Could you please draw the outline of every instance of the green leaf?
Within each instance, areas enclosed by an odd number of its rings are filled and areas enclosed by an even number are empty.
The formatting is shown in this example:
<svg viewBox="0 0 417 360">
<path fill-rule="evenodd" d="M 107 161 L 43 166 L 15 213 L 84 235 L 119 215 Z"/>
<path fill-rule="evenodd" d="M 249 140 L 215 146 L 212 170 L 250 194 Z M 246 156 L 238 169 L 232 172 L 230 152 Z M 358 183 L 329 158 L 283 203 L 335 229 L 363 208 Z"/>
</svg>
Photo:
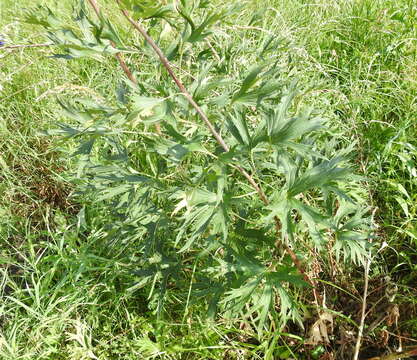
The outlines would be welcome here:
<svg viewBox="0 0 417 360">
<path fill-rule="evenodd" d="M 408 217 L 409 217 L 409 210 L 407 202 L 401 197 L 399 196 L 395 196 L 394 198 L 399 204 L 404 212 L 405 216 Z"/>
<path fill-rule="evenodd" d="M 295 199 L 291 199 L 291 203 L 292 207 L 298 211 L 307 225 L 309 230 L 310 235 L 313 240 L 315 245 L 318 249 L 322 249 L 324 244 L 324 233 L 326 229 L 331 227 L 331 225 L 326 217 L 321 214 L 313 208 L 305 204 L 300 201 Z"/>
<path fill-rule="evenodd" d="M 293 267 L 280 265 L 276 267 L 276 271 L 270 272 L 268 273 L 267 278 L 273 285 L 278 287 L 282 285 L 282 283 L 289 283 L 296 286 L 301 287 L 309 286 L 307 285 L 309 284 L 305 282 L 301 274 L 296 273 L 297 270 Z"/>
<path fill-rule="evenodd" d="M 133 11 L 134 17 L 138 19 L 165 18 L 171 16 L 174 10 L 174 5 L 167 5 L 159 4 L 152 0 L 121 0 L 121 7 L 126 10 Z"/>
<path fill-rule="evenodd" d="M 62 22 L 58 19 L 48 7 L 39 6 L 32 10 L 28 10 L 25 16 L 24 21 L 29 24 L 39 25 L 47 29 L 51 29 L 58 28 L 62 26 Z"/>
<path fill-rule="evenodd" d="M 267 128 L 268 134 L 265 134 L 260 128 L 253 142 L 257 144 L 261 142 L 269 142 L 275 145 L 281 145 L 290 146 L 297 150 L 302 149 L 302 145 L 297 146 L 290 142 L 290 140 L 300 138 L 304 135 L 322 127 L 323 120 L 319 117 L 311 118 L 312 109 L 309 109 L 294 117 L 287 119 L 284 117 L 285 113 L 281 115 L 282 109 L 276 109 L 271 111 L 267 117 Z"/>
<path fill-rule="evenodd" d="M 96 199 L 96 201 L 102 201 L 110 199 L 122 194 L 128 192 L 132 189 L 132 186 L 128 184 L 124 184 L 116 187 L 110 188 L 105 189 Z"/>
<path fill-rule="evenodd" d="M 185 221 L 177 236 L 175 244 L 177 245 L 184 237 L 186 231 L 189 226 L 191 226 L 192 233 L 188 237 L 188 239 L 178 252 L 181 253 L 189 249 L 199 236 L 203 234 L 207 229 L 214 214 L 215 210 L 214 206 L 205 205 L 197 208 L 194 208 L 192 214 L 185 215 Z"/>
<path fill-rule="evenodd" d="M 229 306 L 233 308 L 241 308 L 247 303 L 251 296 L 257 288 L 260 283 L 262 279 L 262 276 L 259 276 L 254 279 L 250 281 L 243 286 L 238 288 L 229 290 L 226 294 L 228 295 L 220 302 L 227 304 L 229 303 Z"/>
<path fill-rule="evenodd" d="M 350 170 L 346 168 L 341 168 L 337 166 L 340 160 L 341 159 L 336 158 L 329 161 L 323 161 L 317 165 L 307 170 L 297 178 L 294 182 L 289 188 L 288 192 L 288 196 L 294 197 L 296 195 L 314 188 L 319 188 L 324 185 L 329 185 L 334 183 L 338 180 L 345 180 L 347 175 L 350 173 Z"/>
<path fill-rule="evenodd" d="M 295 226 L 293 222 L 291 214 L 292 208 L 291 203 L 286 197 L 286 191 L 280 193 L 276 200 L 267 207 L 271 212 L 266 216 L 264 220 L 266 223 L 270 223 L 276 215 L 278 217 L 281 223 L 281 233 L 283 241 L 287 243 L 289 239 L 292 242 L 294 238 Z"/>
<path fill-rule="evenodd" d="M 82 154 L 85 155 L 89 155 L 91 152 L 96 139 L 97 138 L 93 137 L 91 138 L 85 142 L 82 143 L 79 147 L 75 153 L 73 153 L 73 156 Z"/>
<path fill-rule="evenodd" d="M 263 329 L 266 323 L 273 301 L 274 292 L 272 284 L 270 282 L 266 282 L 263 288 L 262 293 L 255 306 L 255 309 L 259 311 L 257 328 L 258 330 L 258 334 L 262 334 Z"/>
<path fill-rule="evenodd" d="M 251 141 L 248 128 L 245 117 L 240 113 L 235 111 L 235 114 L 229 114 L 226 118 L 228 125 L 230 131 L 235 138 L 240 144 L 245 145 L 249 145 Z"/>
<path fill-rule="evenodd" d="M 211 27 L 218 22 L 223 19 L 237 9 L 234 5 L 229 8 L 223 9 L 217 12 L 208 13 L 200 25 L 195 25 L 195 22 L 191 20 L 190 14 L 185 11 L 180 11 L 180 15 L 185 19 L 190 26 L 191 30 L 189 34 L 184 37 L 184 41 L 192 43 L 204 41 L 208 36 L 212 34 Z"/>
<path fill-rule="evenodd" d="M 303 329 L 304 327 L 301 318 L 296 305 L 294 301 L 287 291 L 281 286 L 277 286 L 277 292 L 279 296 L 280 300 L 280 324 L 286 324 L 287 320 L 290 319 L 294 322 L 298 323 Z"/>
<path fill-rule="evenodd" d="M 267 122 L 268 136 L 272 136 L 278 132 L 284 127 L 285 122 L 285 118 L 291 105 L 293 100 L 297 94 L 299 92 L 293 88 L 289 92 L 282 97 L 280 102 L 277 108 L 272 112 L 270 117 L 268 117 Z"/>
<path fill-rule="evenodd" d="M 247 94 L 247 91 L 256 84 L 259 79 L 258 80 L 258 75 L 262 72 L 267 64 L 265 64 L 261 65 L 253 66 L 252 68 L 244 79 L 238 92 L 233 96 L 232 101 L 233 102 L 235 102 L 244 95 Z"/>
</svg>

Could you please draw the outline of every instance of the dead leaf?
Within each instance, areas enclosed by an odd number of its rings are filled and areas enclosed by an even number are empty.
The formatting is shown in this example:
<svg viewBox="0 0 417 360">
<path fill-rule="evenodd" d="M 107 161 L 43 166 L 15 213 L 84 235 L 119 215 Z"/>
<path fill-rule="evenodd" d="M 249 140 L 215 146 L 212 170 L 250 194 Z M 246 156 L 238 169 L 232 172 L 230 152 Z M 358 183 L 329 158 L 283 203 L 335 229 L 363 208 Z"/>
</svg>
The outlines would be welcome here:
<svg viewBox="0 0 417 360">
<path fill-rule="evenodd" d="M 390 307 L 387 312 L 388 316 L 386 321 L 388 326 L 392 326 L 395 322 L 396 328 L 398 325 L 398 320 L 400 316 L 398 304 L 395 304 L 391 306 Z"/>
<path fill-rule="evenodd" d="M 317 345 L 322 343 L 329 344 L 330 340 L 328 335 L 333 333 L 333 314 L 325 311 L 321 313 L 319 319 L 314 323 L 310 329 L 309 333 L 309 337 L 306 344 Z"/>
<path fill-rule="evenodd" d="M 390 335 L 389 337 L 389 335 L 388 331 L 384 329 L 385 330 L 382 330 L 380 335 L 381 337 L 382 343 L 382 347 L 386 347 L 388 343 Z"/>
<path fill-rule="evenodd" d="M 321 355 L 320 360 L 335 360 L 335 356 L 333 352 L 326 352 L 325 354 Z"/>
</svg>

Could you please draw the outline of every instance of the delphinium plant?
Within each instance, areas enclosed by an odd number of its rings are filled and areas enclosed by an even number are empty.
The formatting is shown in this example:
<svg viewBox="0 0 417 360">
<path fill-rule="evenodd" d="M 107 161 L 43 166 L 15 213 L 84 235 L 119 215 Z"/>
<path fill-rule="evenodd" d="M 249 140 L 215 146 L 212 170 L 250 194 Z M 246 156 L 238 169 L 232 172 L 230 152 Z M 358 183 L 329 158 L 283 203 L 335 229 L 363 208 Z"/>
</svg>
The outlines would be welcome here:
<svg viewBox="0 0 417 360">
<path fill-rule="evenodd" d="M 305 306 L 313 303 L 319 315 L 327 307 L 318 278 L 323 270 L 317 269 L 318 258 L 336 262 L 364 263 L 369 246 L 369 221 L 357 195 L 358 181 L 352 173 L 349 163 L 353 147 L 343 149 L 330 135 L 318 110 L 303 106 L 303 86 L 287 71 L 283 62 L 286 40 L 274 34 L 265 34 L 255 48 L 239 43 L 229 43 L 222 26 L 227 25 L 230 14 L 240 11 L 240 7 L 227 5 L 219 6 L 203 0 L 166 2 L 122 0 L 113 3 L 126 20 L 126 28 L 114 25 L 95 1 L 80 2 L 74 23 L 66 24 L 48 9 L 39 8 L 29 14 L 27 21 L 44 27 L 51 42 L 58 50 L 54 58 L 72 61 L 85 57 L 100 61 L 111 61 L 116 56 L 124 71 L 113 93 L 105 93 L 101 102 L 83 98 L 59 99 L 68 121 L 49 133 L 77 141 L 79 147 L 73 154 L 77 169 L 74 179 L 77 191 L 85 206 L 78 216 L 79 227 L 87 233 L 93 224 L 112 257 L 127 252 L 136 267 L 137 282 L 130 284 L 129 292 L 145 288 L 156 315 L 163 316 L 167 299 L 172 292 L 185 309 L 197 302 L 205 304 L 210 317 L 220 313 L 232 319 L 249 319 L 260 334 L 269 326 L 282 327 L 289 321 L 302 324 Z M 89 218 L 89 205 L 100 208 L 101 218 Z"/>
</svg>

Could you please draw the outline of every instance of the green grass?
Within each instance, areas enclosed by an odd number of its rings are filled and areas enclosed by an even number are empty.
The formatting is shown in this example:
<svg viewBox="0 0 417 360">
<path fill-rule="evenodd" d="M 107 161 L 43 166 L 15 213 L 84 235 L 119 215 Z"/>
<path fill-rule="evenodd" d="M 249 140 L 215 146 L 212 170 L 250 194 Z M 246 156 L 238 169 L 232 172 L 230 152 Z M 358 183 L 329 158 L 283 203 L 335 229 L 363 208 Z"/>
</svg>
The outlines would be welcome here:
<svg viewBox="0 0 417 360">
<path fill-rule="evenodd" d="M 85 60 L 68 62 L 50 59 L 51 48 L 16 50 L 10 54 L 0 50 L 0 216 L 0 295 L 0 359 L 147 359 L 155 355 L 168 359 L 262 359 L 276 347 L 275 354 L 291 351 L 298 353 L 302 347 L 291 344 L 293 338 L 271 332 L 259 341 L 254 333 L 224 319 L 214 324 L 207 324 L 203 306 L 193 305 L 185 315 L 173 307 L 162 321 L 157 319 L 154 303 L 144 292 L 127 290 L 137 281 L 129 256 L 113 256 L 113 251 L 100 242 L 100 226 L 86 234 L 81 231 L 75 216 L 83 205 L 69 197 L 73 189 L 68 180 L 72 164 L 66 153 L 69 145 L 39 133 L 43 130 L 56 127 L 58 108 L 56 96 L 88 95 L 98 98 L 112 90 L 121 73 L 115 61 L 100 63 Z M 368 335 L 365 346 L 372 347 L 367 354 L 386 351 L 373 344 L 384 327 L 393 332 L 400 331 L 407 336 L 417 336 L 416 304 L 417 216 L 417 100 L 417 9 L 413 1 L 300 1 L 264 1 L 251 1 L 247 9 L 238 15 L 220 37 L 228 41 L 245 43 L 248 48 L 266 34 L 261 28 L 278 33 L 289 50 L 281 60 L 283 72 L 297 76 L 303 84 L 314 84 L 306 100 L 325 113 L 340 141 L 347 144 L 356 141 L 357 169 L 365 175 L 370 204 L 376 208 L 375 217 L 379 225 L 377 242 L 388 244 L 375 261 L 370 281 L 375 290 L 386 275 L 399 286 L 394 302 L 400 305 L 399 330 L 383 323 Z M 12 43 L 43 42 L 38 29 L 21 23 L 21 4 L 7 0 L 0 3 L 0 32 Z M 360 269 L 351 274 L 340 274 L 337 285 L 353 291 L 348 282 L 356 284 L 360 296 L 363 276 Z M 48 3 L 64 16 L 70 17 L 70 2 L 38 1 L 43 4 Z M 256 8 L 267 10 L 247 25 Z M 357 320 L 355 305 L 345 316 Z M 139 68 L 140 61 L 132 55 L 128 63 Z M 298 329 L 288 329 L 300 336 L 308 337 Z M 88 211 L 91 215 L 97 210 L 92 206 Z M 334 353 L 343 359 L 339 348 Z"/>
</svg>

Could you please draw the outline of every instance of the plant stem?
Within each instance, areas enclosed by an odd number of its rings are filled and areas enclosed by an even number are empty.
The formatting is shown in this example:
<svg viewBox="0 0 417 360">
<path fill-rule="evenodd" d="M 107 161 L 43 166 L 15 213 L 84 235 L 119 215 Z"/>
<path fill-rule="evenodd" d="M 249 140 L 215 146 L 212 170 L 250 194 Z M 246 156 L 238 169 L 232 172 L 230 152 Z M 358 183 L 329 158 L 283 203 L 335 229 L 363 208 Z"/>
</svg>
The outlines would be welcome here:
<svg viewBox="0 0 417 360">
<path fill-rule="evenodd" d="M 136 85 L 137 85 L 137 80 L 132 73 L 126 64 L 121 53 L 116 53 L 115 56 L 117 59 L 121 67 L 128 78 Z M 88 0 L 89 3 L 98 17 L 100 18 L 101 16 L 100 8 L 95 0 Z M 111 44 L 114 48 L 116 47 L 113 41 Z"/>
<path fill-rule="evenodd" d="M 369 272 L 371 260 L 370 254 L 369 253 L 369 257 L 366 261 L 365 265 L 364 286 L 364 290 L 362 302 L 361 317 L 360 325 L 359 327 L 357 340 L 354 353 L 353 360 L 358 360 L 363 334 L 365 320 L 366 314 L 367 296 L 368 292 Z"/>
<path fill-rule="evenodd" d="M 0 50 L 12 49 L 27 48 L 43 47 L 47 47 L 55 45 L 53 44 L 20 44 L 18 45 L 14 45 L 4 46 L 0 47 Z"/>
<path fill-rule="evenodd" d="M 162 51 L 142 26 L 139 25 L 130 15 L 128 11 L 120 7 L 120 10 L 125 17 L 136 30 L 142 35 L 145 40 L 152 48 L 158 56 L 162 64 L 178 87 L 181 92 L 186 98 L 190 104 L 195 110 L 206 125 L 220 146 L 227 152 L 229 151 L 229 147 L 221 136 L 217 131 L 202 109 L 195 101 L 184 85 L 175 74 L 169 61 Z M 280 238 L 281 230 L 281 225 L 278 217 L 274 217 L 275 224 L 275 228 L 279 246 L 283 246 L 286 251 L 290 256 L 294 264 L 302 275 L 305 281 L 313 287 L 314 296 L 316 301 L 320 304 L 322 303 L 321 296 L 317 293 L 315 281 L 310 278 L 304 270 L 300 261 L 292 249 L 286 244 L 281 242 Z M 248 181 L 255 190 L 262 201 L 265 205 L 269 205 L 270 203 L 261 187 L 247 171 L 238 165 L 232 166 L 237 169 Z M 118 3 L 119 7 L 121 4 L 120 0 L 114 0 Z"/>
</svg>

